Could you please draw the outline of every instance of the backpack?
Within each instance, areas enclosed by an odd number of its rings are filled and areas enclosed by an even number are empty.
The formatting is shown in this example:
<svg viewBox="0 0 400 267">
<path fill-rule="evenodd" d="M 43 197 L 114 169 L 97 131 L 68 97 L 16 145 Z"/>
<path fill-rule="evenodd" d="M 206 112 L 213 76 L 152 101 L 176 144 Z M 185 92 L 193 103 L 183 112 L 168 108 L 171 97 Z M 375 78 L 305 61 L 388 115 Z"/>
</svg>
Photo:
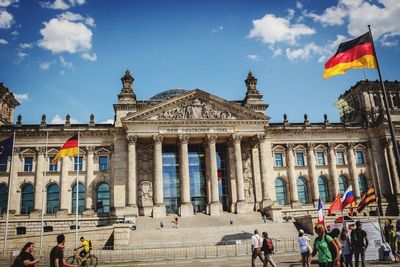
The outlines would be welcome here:
<svg viewBox="0 0 400 267">
<path fill-rule="evenodd" d="M 331 239 L 333 240 L 330 242 L 328 242 L 326 238 L 326 234 L 324 237 L 325 241 L 327 244 L 332 257 L 333 262 L 337 257 L 338 256 L 337 253 L 336 249 L 331 245 L 331 242 L 334 242 L 335 242 L 334 238 Z"/>
<path fill-rule="evenodd" d="M 271 250 L 273 249 L 273 244 L 271 239 L 267 238 L 266 237 L 265 242 L 266 249 Z"/>
<path fill-rule="evenodd" d="M 88 241 L 89 245 L 89 250 L 92 250 L 93 246 L 92 245 L 92 241 L 90 240 Z"/>
</svg>

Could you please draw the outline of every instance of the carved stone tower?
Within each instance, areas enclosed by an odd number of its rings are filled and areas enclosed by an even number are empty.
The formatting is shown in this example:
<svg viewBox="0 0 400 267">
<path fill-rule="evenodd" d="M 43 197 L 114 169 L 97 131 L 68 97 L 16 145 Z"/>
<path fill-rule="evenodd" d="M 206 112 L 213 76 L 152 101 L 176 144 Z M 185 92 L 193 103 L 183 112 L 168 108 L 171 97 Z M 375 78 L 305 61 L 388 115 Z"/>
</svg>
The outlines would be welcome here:
<svg viewBox="0 0 400 267">
<path fill-rule="evenodd" d="M 0 83 L 0 125 L 11 124 L 13 124 L 14 111 L 17 106 L 21 104 L 16 100 L 14 96 L 3 84 L 4 83 Z"/>
<path fill-rule="evenodd" d="M 265 104 L 263 100 L 263 95 L 261 95 L 257 89 L 256 84 L 257 86 L 257 80 L 253 75 L 251 71 L 249 71 L 247 78 L 245 82 L 247 89 L 246 96 L 244 100 L 243 101 L 243 106 L 245 107 L 261 113 L 264 113 L 268 105 Z"/>
<path fill-rule="evenodd" d="M 118 95 L 118 100 L 117 104 L 114 104 L 115 118 L 115 126 L 117 127 L 121 126 L 121 118 L 122 118 L 127 115 L 128 112 L 135 112 L 136 110 L 136 95 L 132 87 L 132 86 L 134 79 L 131 74 L 129 70 L 125 70 L 125 75 L 121 78 L 122 86 L 123 86 L 119 94 Z"/>
</svg>

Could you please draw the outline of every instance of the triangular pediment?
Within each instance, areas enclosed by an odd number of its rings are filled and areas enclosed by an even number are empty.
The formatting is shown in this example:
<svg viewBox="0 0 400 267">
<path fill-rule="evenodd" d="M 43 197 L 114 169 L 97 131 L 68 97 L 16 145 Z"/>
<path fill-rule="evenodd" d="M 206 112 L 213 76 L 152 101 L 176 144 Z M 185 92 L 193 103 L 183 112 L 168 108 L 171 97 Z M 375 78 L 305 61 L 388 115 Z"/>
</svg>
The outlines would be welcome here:
<svg viewBox="0 0 400 267">
<path fill-rule="evenodd" d="M 121 120 L 125 122 L 149 120 L 153 121 L 178 120 L 217 120 L 221 121 L 234 120 L 257 120 L 268 121 L 269 117 L 265 115 L 246 108 L 238 104 L 231 102 L 198 89 L 193 90 L 185 93 L 135 113 L 128 113 L 128 115 Z"/>
</svg>

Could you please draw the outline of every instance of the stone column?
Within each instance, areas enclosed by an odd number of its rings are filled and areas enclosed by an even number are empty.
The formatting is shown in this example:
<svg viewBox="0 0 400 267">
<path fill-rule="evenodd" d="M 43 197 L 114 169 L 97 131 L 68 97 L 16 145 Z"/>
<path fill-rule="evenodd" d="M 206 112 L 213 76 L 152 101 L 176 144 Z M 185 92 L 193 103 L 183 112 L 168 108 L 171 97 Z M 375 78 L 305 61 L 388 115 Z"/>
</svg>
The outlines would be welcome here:
<svg viewBox="0 0 400 267">
<path fill-rule="evenodd" d="M 319 195 L 318 177 L 316 169 L 316 163 L 315 152 L 314 150 L 315 144 L 309 142 L 307 151 L 308 155 L 308 167 L 309 171 L 310 179 L 312 182 L 313 194 L 312 199 L 315 207 L 317 207 L 318 203 Z"/>
<path fill-rule="evenodd" d="M 217 136 L 215 135 L 207 135 L 207 140 L 209 151 L 209 161 L 208 163 L 210 167 L 210 171 L 211 193 L 211 202 L 209 210 L 211 216 L 216 216 L 222 213 L 223 212 L 222 205 L 219 200 L 218 181 L 217 159 L 216 154 L 216 144 Z"/>
<path fill-rule="evenodd" d="M 238 214 L 241 213 L 246 213 L 247 207 L 245 200 L 244 190 L 243 169 L 242 159 L 241 148 L 241 136 L 239 135 L 235 135 L 235 134 L 231 136 L 232 142 L 234 143 L 235 155 L 235 168 L 237 183 L 237 204 L 236 211 Z"/>
<path fill-rule="evenodd" d="M 350 175 L 354 186 L 354 190 L 355 196 L 357 200 L 361 198 L 360 190 L 357 173 L 356 162 L 354 146 L 354 143 L 350 143 L 349 142 L 348 147 L 349 145 L 348 154 L 350 169 Z"/>
<path fill-rule="evenodd" d="M 72 202 L 68 201 L 72 197 L 68 197 L 69 192 L 68 187 L 68 181 L 67 183 L 68 177 L 68 173 L 70 164 L 69 164 L 71 160 L 70 159 L 69 157 L 63 157 L 61 160 L 61 165 L 60 186 L 60 213 L 68 213 L 70 206 L 71 208 Z"/>
<path fill-rule="evenodd" d="M 45 166 L 46 166 L 46 161 L 44 156 L 46 148 L 42 147 L 40 147 L 37 152 L 36 171 L 35 180 L 34 185 L 35 183 L 35 187 L 34 208 L 34 212 L 37 213 L 41 213 L 42 209 L 42 195 L 43 195 L 45 191 L 43 187 L 44 186 L 43 182 Z"/>
<path fill-rule="evenodd" d="M 272 153 L 269 160 L 268 155 L 267 144 L 265 139 L 265 135 L 258 134 L 257 137 L 259 142 L 260 158 L 261 171 L 262 191 L 262 208 L 264 208 L 271 205 L 272 203 L 271 197 L 269 192 L 268 187 L 272 185 L 271 180 L 272 182 L 272 177 L 269 173 L 268 169 L 268 165 L 271 165 L 273 161 L 271 161 L 272 157 Z"/>
<path fill-rule="evenodd" d="M 181 197 L 180 214 L 182 217 L 186 217 L 193 216 L 193 208 L 190 197 L 190 189 L 189 170 L 188 149 L 189 135 L 179 135 L 178 139 L 179 143 L 179 168 L 180 172 L 181 192 Z"/>
<path fill-rule="evenodd" d="M 154 146 L 154 165 L 153 170 L 154 168 L 153 187 L 154 192 L 153 197 L 153 218 L 158 218 L 165 217 L 166 213 L 165 208 L 163 201 L 163 185 L 162 162 L 162 145 L 163 137 L 164 136 L 160 135 L 153 136 Z"/>
<path fill-rule="evenodd" d="M 330 143 L 329 146 L 329 170 L 332 183 L 333 187 L 333 194 L 332 199 L 334 199 L 339 192 L 339 182 L 337 172 L 336 166 L 337 167 L 336 161 L 335 148 L 336 144 L 334 143 Z"/>
<path fill-rule="evenodd" d="M 297 179 L 295 171 L 295 165 L 294 148 L 294 144 L 290 143 L 291 144 L 287 144 L 288 167 L 288 173 L 290 186 L 291 198 L 291 203 L 293 208 L 301 206 L 299 202 L 297 188 Z"/>
<path fill-rule="evenodd" d="M 392 140 L 388 140 L 387 143 L 387 150 L 389 159 L 389 163 L 392 175 L 391 176 L 391 180 L 393 188 L 393 193 L 396 195 L 400 193 L 400 183 L 397 169 L 396 160 L 393 150 L 393 144 Z"/>
<path fill-rule="evenodd" d="M 230 209 L 231 212 L 234 213 L 236 212 L 237 196 L 236 174 L 235 163 L 235 159 L 234 146 L 231 141 L 228 144 L 228 151 L 229 165 L 228 163 L 229 169 L 229 178 L 230 192 L 229 190 L 231 200 Z"/>
<path fill-rule="evenodd" d="M 126 211 L 127 215 L 132 216 L 136 216 L 140 213 L 138 213 L 137 198 L 137 172 L 136 163 L 137 165 L 136 156 L 136 150 L 137 136 L 135 135 L 131 135 L 127 137 L 128 145 L 128 201 Z"/>
<path fill-rule="evenodd" d="M 16 147 L 15 149 L 14 147 L 14 152 L 12 160 L 12 164 L 10 172 L 10 181 L 9 190 L 11 190 L 11 200 L 15 200 L 14 201 L 10 201 L 10 214 L 14 214 L 17 213 L 17 210 L 19 206 L 19 201 L 15 199 L 16 194 L 18 189 L 18 184 L 17 180 L 18 176 L 18 171 L 21 164 L 21 160 L 18 147 Z M 19 215 L 20 211 L 18 211 Z"/>
<path fill-rule="evenodd" d="M 87 194 L 86 192 L 85 210 L 84 214 L 89 214 L 93 212 L 93 209 L 97 211 L 97 207 L 93 207 L 93 197 L 95 193 L 92 185 L 94 178 L 94 153 L 95 147 L 89 146 L 85 148 L 87 149 L 87 150 L 86 171 L 85 182 L 86 186 Z M 97 203 L 94 204 L 97 205 Z"/>
</svg>

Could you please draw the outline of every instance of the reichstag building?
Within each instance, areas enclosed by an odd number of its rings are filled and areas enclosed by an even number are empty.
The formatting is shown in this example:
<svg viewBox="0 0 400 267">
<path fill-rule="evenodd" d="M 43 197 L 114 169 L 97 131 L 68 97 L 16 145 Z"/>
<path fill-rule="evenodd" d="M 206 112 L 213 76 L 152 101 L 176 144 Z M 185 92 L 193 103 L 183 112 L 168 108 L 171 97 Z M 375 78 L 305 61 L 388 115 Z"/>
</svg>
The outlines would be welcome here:
<svg viewBox="0 0 400 267">
<path fill-rule="evenodd" d="M 383 100 L 378 81 L 359 81 L 340 96 L 347 104 L 340 122 L 331 123 L 326 116 L 319 122 L 310 122 L 305 114 L 302 122 L 289 122 L 286 116 L 278 123 L 271 123 L 267 113 L 267 106 L 257 88 L 257 80 L 250 71 L 243 87 L 243 100 L 227 100 L 198 89 L 188 90 L 177 89 L 165 91 L 147 100 L 139 100 L 133 87 L 134 79 L 128 69 L 122 78 L 122 88 L 114 105 L 115 119 L 114 124 L 97 124 L 92 114 L 88 124 L 71 124 L 68 114 L 64 124 L 47 124 L 45 114 L 38 125 L 24 124 L 21 114 L 14 119 L 14 110 L 19 105 L 11 91 L 2 84 L 0 88 L 1 94 L 1 140 L 16 134 L 13 158 L 0 162 L 0 211 L 5 214 L 7 206 L 7 193 L 11 190 L 10 211 L 14 220 L 39 217 L 44 206 L 46 219 L 53 218 L 73 217 L 76 205 L 76 187 L 78 186 L 78 210 L 82 218 L 92 219 L 135 218 L 139 216 L 151 216 L 159 219 L 171 213 L 184 217 L 202 213 L 217 216 L 223 212 L 238 213 L 249 213 L 267 208 L 286 214 L 296 215 L 314 211 L 319 196 L 326 204 L 333 200 L 337 192 L 343 193 L 351 184 L 358 200 L 370 185 L 374 185 L 382 203 L 382 212 L 389 214 L 398 214 L 398 198 L 400 191 L 400 183 L 386 116 L 383 110 Z M 400 127 L 400 82 L 388 80 L 385 84 L 388 91 L 390 108 L 396 128 Z M 78 131 L 80 136 L 79 157 L 64 157 L 55 164 L 50 163 L 65 141 Z M 78 185 L 75 179 L 79 168 Z M 8 184 L 9 175 L 12 183 Z"/>
</svg>

